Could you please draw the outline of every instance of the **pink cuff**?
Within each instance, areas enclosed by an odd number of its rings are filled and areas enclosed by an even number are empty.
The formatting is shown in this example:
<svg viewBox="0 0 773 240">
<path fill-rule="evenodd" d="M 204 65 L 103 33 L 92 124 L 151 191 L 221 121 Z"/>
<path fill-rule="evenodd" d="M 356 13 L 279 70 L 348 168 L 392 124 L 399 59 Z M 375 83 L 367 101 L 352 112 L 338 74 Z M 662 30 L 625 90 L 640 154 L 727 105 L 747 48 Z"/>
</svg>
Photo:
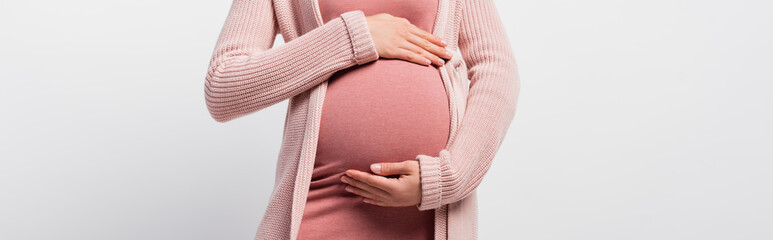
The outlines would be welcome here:
<svg viewBox="0 0 773 240">
<path fill-rule="evenodd" d="M 355 57 L 355 61 L 358 65 L 373 61 L 379 58 L 375 44 L 371 36 L 368 24 L 363 11 L 359 10 L 353 10 L 340 14 L 347 27 Z"/>
<path fill-rule="evenodd" d="M 450 151 L 444 149 L 439 152 L 439 157 L 434 157 L 426 155 L 419 155 L 415 158 L 419 161 L 420 168 L 420 172 L 422 196 L 421 203 L 416 206 L 420 210 L 428 210 L 437 208 L 442 205 L 442 197 L 443 193 L 442 180 L 442 172 L 444 169 L 448 169 L 448 165 L 450 157 Z"/>
</svg>

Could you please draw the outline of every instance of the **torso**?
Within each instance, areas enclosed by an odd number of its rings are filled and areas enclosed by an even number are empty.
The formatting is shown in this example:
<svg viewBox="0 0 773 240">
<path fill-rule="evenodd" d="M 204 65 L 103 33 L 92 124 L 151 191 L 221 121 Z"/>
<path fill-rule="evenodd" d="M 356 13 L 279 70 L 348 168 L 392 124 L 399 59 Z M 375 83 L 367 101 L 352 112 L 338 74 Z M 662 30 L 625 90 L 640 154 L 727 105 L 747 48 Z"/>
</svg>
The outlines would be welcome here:
<svg viewBox="0 0 773 240">
<path fill-rule="evenodd" d="M 450 121 L 448 99 L 438 70 L 432 66 L 425 66 L 403 60 L 381 58 L 375 61 L 336 72 L 329 80 L 323 105 L 319 132 L 317 152 L 309 191 L 298 239 L 434 239 L 434 210 L 419 211 L 416 206 L 398 207 L 383 207 L 362 202 L 360 196 L 344 191 L 345 184 L 339 180 L 345 170 L 352 169 L 368 172 L 370 163 L 387 162 L 398 162 L 415 159 L 418 154 L 435 155 L 445 147 L 449 134 Z M 419 28 L 432 32 L 437 9 L 437 0 L 409 0 L 387 1 L 365 0 L 318 0 L 324 23 L 345 12 L 360 9 L 367 16 L 383 12 L 408 19 Z"/>
</svg>

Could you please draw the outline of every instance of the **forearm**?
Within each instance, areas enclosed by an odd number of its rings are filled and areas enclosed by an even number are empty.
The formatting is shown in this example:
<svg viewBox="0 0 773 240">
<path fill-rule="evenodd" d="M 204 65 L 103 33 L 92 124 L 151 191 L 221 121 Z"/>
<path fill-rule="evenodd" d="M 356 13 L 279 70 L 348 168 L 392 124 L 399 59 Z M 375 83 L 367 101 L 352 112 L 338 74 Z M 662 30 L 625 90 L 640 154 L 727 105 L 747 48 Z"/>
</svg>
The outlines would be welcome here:
<svg viewBox="0 0 773 240">
<path fill-rule="evenodd" d="M 520 84 L 516 62 L 503 26 L 492 0 L 471 0 L 465 2 L 460 31 L 459 48 L 469 69 L 470 87 L 466 103 L 466 109 L 456 136 L 452 144 L 439 152 L 438 156 L 419 155 L 415 158 L 420 162 L 420 172 L 422 188 L 422 203 L 417 206 L 420 210 L 432 209 L 464 199 L 480 184 L 503 140 L 515 113 Z"/>
<path fill-rule="evenodd" d="M 227 32 L 221 37 L 206 78 L 205 89 L 207 106 L 213 118 L 219 122 L 225 122 L 265 108 L 303 92 L 322 82 L 335 72 L 358 64 L 362 64 L 377 59 L 378 55 L 370 35 L 365 17 L 361 11 L 350 11 L 336 18 L 279 47 L 271 48 L 264 43 L 262 47 L 248 48 L 228 43 L 234 38 L 250 35 L 250 31 L 240 32 Z"/>
</svg>

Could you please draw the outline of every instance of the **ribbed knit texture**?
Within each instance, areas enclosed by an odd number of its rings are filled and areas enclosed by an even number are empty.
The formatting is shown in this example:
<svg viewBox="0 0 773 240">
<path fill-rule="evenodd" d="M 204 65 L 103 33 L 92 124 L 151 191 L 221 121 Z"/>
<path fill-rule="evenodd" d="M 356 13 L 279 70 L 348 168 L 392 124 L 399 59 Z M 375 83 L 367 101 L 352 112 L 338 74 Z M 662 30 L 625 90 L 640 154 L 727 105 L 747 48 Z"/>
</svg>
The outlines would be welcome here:
<svg viewBox="0 0 773 240">
<path fill-rule="evenodd" d="M 205 79 L 205 94 L 207 109 L 217 122 L 226 122 L 289 99 L 282 144 L 278 158 L 274 187 L 269 202 L 255 239 L 296 239 L 313 167 L 321 111 L 328 79 L 336 71 L 375 60 L 378 56 L 363 11 L 351 11 L 323 24 L 315 0 L 234 0 L 215 47 Z M 515 113 L 520 84 L 516 62 L 499 16 L 492 0 L 440 0 L 433 33 L 447 39 L 450 49 L 460 51 L 442 67 L 438 67 L 449 96 L 449 103 L 452 122 L 448 145 L 435 156 L 417 155 L 421 171 L 422 203 L 416 206 L 421 210 L 436 209 L 436 239 L 477 239 L 477 203 L 475 190 L 482 180 L 502 142 Z M 273 48 L 274 39 L 280 32 L 287 44 Z"/>
<path fill-rule="evenodd" d="M 328 79 L 325 75 L 357 64 L 376 60 L 378 56 L 370 36 L 364 16 L 361 12 L 349 12 L 321 27 L 311 31 L 281 47 L 271 49 L 278 30 L 275 19 L 266 17 L 272 15 L 273 9 L 270 1 L 246 0 L 235 0 L 223 29 L 210 65 L 205 85 L 207 106 L 214 119 L 220 122 L 224 122 L 264 108 L 287 99 L 311 88 Z"/>
<path fill-rule="evenodd" d="M 469 68 L 470 89 L 467 98 L 467 105 L 459 131 L 450 147 L 441 151 L 437 156 L 418 155 L 417 159 L 422 163 L 422 183 L 430 186 L 424 188 L 422 202 L 418 209 L 430 209 L 462 199 L 469 195 L 480 183 L 502 141 L 515 114 L 518 93 L 520 86 L 515 58 L 510 48 L 507 37 L 492 0 L 464 0 L 458 46 Z"/>
</svg>

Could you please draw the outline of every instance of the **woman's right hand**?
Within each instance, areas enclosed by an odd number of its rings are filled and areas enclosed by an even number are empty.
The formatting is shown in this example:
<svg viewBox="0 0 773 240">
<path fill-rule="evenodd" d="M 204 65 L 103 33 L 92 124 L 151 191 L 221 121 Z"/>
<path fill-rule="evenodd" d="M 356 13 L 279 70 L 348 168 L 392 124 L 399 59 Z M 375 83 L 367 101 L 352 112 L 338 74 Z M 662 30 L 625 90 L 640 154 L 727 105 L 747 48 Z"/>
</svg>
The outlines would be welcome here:
<svg viewBox="0 0 773 240">
<path fill-rule="evenodd" d="M 429 65 L 433 63 L 439 66 L 443 65 L 445 61 L 441 58 L 451 59 L 451 52 L 446 49 L 447 43 L 439 37 L 421 29 L 410 23 L 406 18 L 396 17 L 387 13 L 380 13 L 366 17 L 370 32 L 379 56 L 385 58 L 397 58 L 424 65 Z"/>
</svg>

